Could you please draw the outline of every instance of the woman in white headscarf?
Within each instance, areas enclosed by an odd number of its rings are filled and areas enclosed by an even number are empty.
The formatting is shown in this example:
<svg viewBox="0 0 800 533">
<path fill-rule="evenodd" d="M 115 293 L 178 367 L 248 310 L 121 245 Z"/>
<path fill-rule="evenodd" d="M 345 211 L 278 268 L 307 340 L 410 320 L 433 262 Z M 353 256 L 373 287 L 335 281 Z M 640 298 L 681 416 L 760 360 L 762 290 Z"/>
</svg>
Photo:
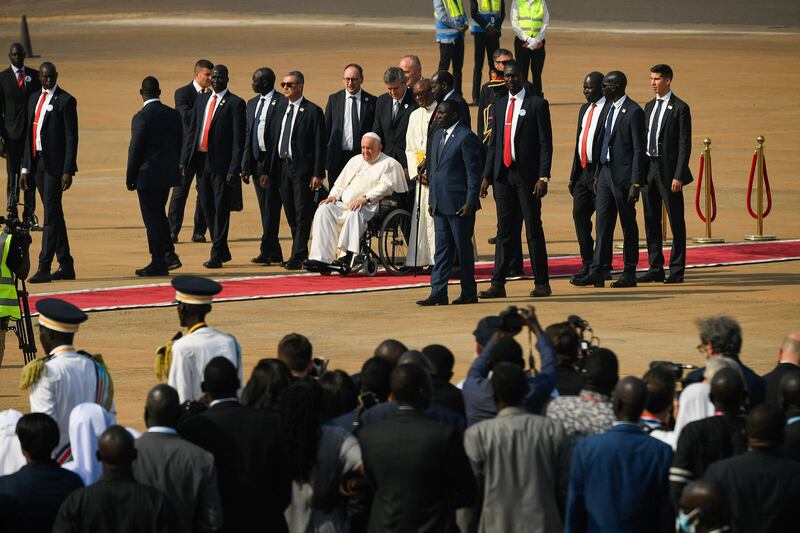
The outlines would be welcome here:
<svg viewBox="0 0 800 533">
<path fill-rule="evenodd" d="M 86 486 L 93 484 L 99 479 L 102 472 L 102 465 L 96 456 L 99 437 L 108 427 L 115 424 L 115 417 L 98 404 L 89 402 L 80 404 L 74 407 L 70 414 L 69 423 L 69 434 L 72 456 L 72 460 L 65 463 L 63 467 L 79 475 Z"/>
<path fill-rule="evenodd" d="M 0 476 L 8 475 L 16 472 L 26 464 L 25 458 L 22 452 L 19 440 L 16 434 L 16 426 L 18 421 L 23 415 L 18 411 L 11 409 L 0 412 Z"/>
</svg>

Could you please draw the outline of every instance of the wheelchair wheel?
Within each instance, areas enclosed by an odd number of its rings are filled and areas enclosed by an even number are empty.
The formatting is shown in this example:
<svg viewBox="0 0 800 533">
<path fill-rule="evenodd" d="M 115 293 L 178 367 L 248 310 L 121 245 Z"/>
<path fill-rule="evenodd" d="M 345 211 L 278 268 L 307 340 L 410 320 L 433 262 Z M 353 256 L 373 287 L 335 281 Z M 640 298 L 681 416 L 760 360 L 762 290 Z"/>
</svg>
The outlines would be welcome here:
<svg viewBox="0 0 800 533">
<path fill-rule="evenodd" d="M 381 227 L 378 246 L 381 263 L 389 274 L 396 275 L 401 275 L 405 273 L 406 269 L 405 263 L 408 252 L 408 244 L 407 237 L 410 233 L 411 225 L 411 214 L 403 209 L 396 209 L 387 216 Z"/>
<path fill-rule="evenodd" d="M 370 276 L 376 276 L 378 269 L 378 265 L 375 259 L 370 257 L 364 262 L 363 267 L 364 273 Z"/>
</svg>

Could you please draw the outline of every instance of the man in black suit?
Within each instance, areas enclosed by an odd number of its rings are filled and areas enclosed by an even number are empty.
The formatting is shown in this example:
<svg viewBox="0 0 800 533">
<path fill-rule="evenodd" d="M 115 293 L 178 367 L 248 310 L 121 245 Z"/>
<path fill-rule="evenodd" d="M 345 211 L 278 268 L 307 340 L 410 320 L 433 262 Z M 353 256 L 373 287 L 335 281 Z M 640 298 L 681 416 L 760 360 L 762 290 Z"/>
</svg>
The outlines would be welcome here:
<svg viewBox="0 0 800 533">
<path fill-rule="evenodd" d="M 405 160 L 405 142 L 409 116 L 417 107 L 413 94 L 413 90 L 405 85 L 405 75 L 399 67 L 390 67 L 384 72 L 383 80 L 388 92 L 379 96 L 376 103 L 375 112 L 375 120 L 371 130 L 380 136 L 384 153 L 402 164 Z M 405 173 L 408 177 L 408 169 Z"/>
<path fill-rule="evenodd" d="M 645 105 L 647 132 L 647 155 L 649 159 L 649 167 L 643 194 L 643 202 L 648 253 L 649 270 L 638 278 L 638 282 L 682 283 L 684 278 L 686 249 L 686 234 L 682 188 L 694 179 L 689 168 L 692 138 L 690 107 L 671 92 L 673 72 L 669 65 L 659 64 L 651 67 L 650 82 L 657 97 Z M 665 278 L 662 248 L 662 203 L 666 205 L 672 236 L 672 244 L 669 269 L 669 276 Z"/>
<path fill-rule="evenodd" d="M 800 372 L 800 331 L 791 333 L 784 339 L 778 354 L 778 363 L 772 371 L 764 375 L 763 378 L 766 384 L 766 390 L 765 403 L 780 406 L 779 399 L 779 394 L 781 379 L 787 374 Z"/>
<path fill-rule="evenodd" d="M 212 241 L 210 257 L 203 265 L 210 269 L 221 268 L 223 263 L 231 260 L 230 250 L 227 243 L 231 210 L 241 210 L 242 196 L 240 173 L 246 131 L 245 102 L 228 90 L 228 68 L 223 65 L 216 65 L 212 71 L 211 80 L 212 91 L 199 96 L 194 109 L 194 119 L 187 135 L 184 135 L 184 147 L 181 160 L 182 174 L 185 178 L 192 167 L 198 170 L 198 191 L 202 208 L 209 225 Z"/>
<path fill-rule="evenodd" d="M 600 165 L 597 182 L 596 203 L 596 240 L 592 263 L 588 274 L 569 280 L 573 285 L 603 287 L 605 282 L 602 267 L 605 258 L 609 257 L 618 212 L 624 239 L 623 257 L 624 261 L 624 273 L 618 280 L 612 283 L 612 287 L 635 287 L 637 282 L 635 273 L 639 257 L 638 240 L 639 236 L 635 205 L 639 198 L 639 189 L 644 180 L 645 172 L 645 148 L 644 113 L 639 105 L 626 95 L 627 78 L 621 71 L 612 71 L 605 75 L 602 85 L 603 95 L 612 102 L 601 116 L 603 123 L 599 159 Z"/>
<path fill-rule="evenodd" d="M 431 78 L 431 87 L 434 97 L 438 103 L 445 101 L 453 101 L 458 107 L 459 111 L 460 123 L 471 130 L 471 119 L 469 107 L 462 94 L 454 90 L 454 79 L 452 74 L 448 71 L 444 70 L 439 70 Z M 435 127 L 435 121 L 432 120 L 432 127 Z"/>
<path fill-rule="evenodd" d="M 479 294 L 480 298 L 501 298 L 506 296 L 505 286 L 507 274 L 510 270 L 514 247 L 513 240 L 518 238 L 523 220 L 535 281 L 531 297 L 545 297 L 551 294 L 545 237 L 541 220 L 541 200 L 547 193 L 552 157 L 552 134 L 548 101 L 524 89 L 524 74 L 521 66 L 516 60 L 506 61 L 503 74 L 509 94 L 498 100 L 492 108 L 492 133 L 487 151 L 480 196 L 487 196 L 489 184 L 493 185 L 497 209 L 498 229 L 494 271 L 491 287 Z"/>
<path fill-rule="evenodd" d="M 396 412 L 387 419 L 365 427 L 359 433 L 366 476 L 375 493 L 370 514 L 368 532 L 373 533 L 386 533 L 411 531 L 432 533 L 452 530 L 455 519 L 455 508 L 470 506 L 475 499 L 476 489 L 474 478 L 463 447 L 462 437 L 455 428 L 429 419 L 422 412 L 430 405 L 432 393 L 430 376 L 421 366 L 414 364 L 399 365 L 392 373 L 391 382 L 392 395 L 399 405 Z"/>
<path fill-rule="evenodd" d="M 351 158 L 361 153 L 360 142 L 362 135 L 370 131 L 374 122 L 376 97 L 361 89 L 364 79 L 362 66 L 353 63 L 345 66 L 343 78 L 345 88 L 329 96 L 325 112 L 326 133 L 328 138 L 326 154 L 326 167 L 328 174 L 328 183 L 331 190 L 343 168 Z"/>
<path fill-rule="evenodd" d="M 587 75 L 583 83 L 583 93 L 588 102 L 579 109 L 576 142 L 568 189 L 573 199 L 573 217 L 582 263 L 582 270 L 574 275 L 573 279 L 587 275 L 592 261 L 594 246 L 592 235 L 592 216 L 595 211 L 595 187 L 599 164 L 599 154 L 602 141 L 600 135 L 602 127 L 601 116 L 610 104 L 602 94 L 603 73 L 593 72 Z M 601 270 L 605 279 L 610 279 L 612 246 L 604 247 L 608 255 L 602 259 Z"/>
<path fill-rule="evenodd" d="M 208 411 L 182 422 L 178 428 L 179 434 L 187 440 L 212 453 L 216 466 L 224 519 L 223 532 L 242 532 L 261 531 L 280 532 L 289 531 L 283 514 L 291 499 L 291 487 L 277 416 L 264 410 L 246 408 L 236 399 L 239 382 L 235 366 L 224 357 L 216 357 L 209 362 L 204 371 L 203 390 L 212 400 Z"/>
<path fill-rule="evenodd" d="M 283 102 L 284 96 L 274 90 L 275 76 L 273 70 L 267 67 L 261 67 L 254 72 L 252 80 L 252 89 L 258 95 L 247 102 L 246 117 L 246 141 L 243 153 L 242 167 L 245 184 L 252 177 L 261 216 L 262 232 L 259 255 L 251 259 L 251 263 L 267 265 L 282 262 L 283 258 L 278 236 L 280 222 L 281 202 L 278 180 L 268 180 L 264 167 L 268 156 L 275 141 L 270 134 L 274 124 L 280 117 L 276 112 L 279 104 Z"/>
<path fill-rule="evenodd" d="M 19 201 L 20 186 L 19 177 L 24 151 L 26 136 L 27 103 L 29 95 L 41 90 L 38 71 L 24 65 L 26 54 L 24 47 L 21 43 L 13 43 L 10 48 L 9 55 L 11 66 L 0 73 L 0 157 L 5 157 L 8 178 L 7 187 L 7 204 L 9 215 L 15 219 L 18 214 L 17 208 Z M 36 195 L 35 189 L 31 186 L 24 194 L 23 221 L 31 223 L 35 209 Z M 34 224 L 31 228 L 41 230 L 39 224 Z"/>
<path fill-rule="evenodd" d="M 177 111 L 161 103 L 159 97 L 161 93 L 158 79 L 149 76 L 142 81 L 140 93 L 144 102 L 143 109 L 136 113 L 132 120 L 132 131 L 128 157 L 126 184 L 129 191 L 137 191 L 152 261 L 145 268 L 135 270 L 136 276 L 165 276 L 171 270 L 182 266 L 170 237 L 169 223 L 165 211 L 170 188 L 180 184 L 180 154 L 183 133 L 181 118 Z"/>
<path fill-rule="evenodd" d="M 308 258 L 308 242 L 314 213 L 317 202 L 316 193 L 323 188 L 325 161 L 326 134 L 324 113 L 320 107 L 303 97 L 304 77 L 300 71 L 292 71 L 283 77 L 281 84 L 286 99 L 276 108 L 276 118 L 272 126 L 272 138 L 276 140 L 270 147 L 270 155 L 267 160 L 268 180 L 278 180 L 280 194 L 293 239 L 291 257 L 282 264 L 288 270 L 300 270 L 304 261 Z"/>
<path fill-rule="evenodd" d="M 210 92 L 211 74 L 214 65 L 209 60 L 201 59 L 196 62 L 194 69 L 194 78 L 191 83 L 177 89 L 174 94 L 175 108 L 182 117 L 184 133 L 189 131 L 194 120 L 194 107 L 199 95 Z M 172 243 L 176 243 L 183 223 L 185 207 L 193 179 L 201 173 L 203 169 L 192 168 L 187 169 L 187 175 L 183 176 L 180 184 L 174 188 L 168 211 Z M 194 223 L 192 238 L 192 242 L 206 242 L 205 234 L 208 226 L 200 203 L 199 192 L 195 202 Z"/>
<path fill-rule="evenodd" d="M 62 194 L 71 186 L 74 175 L 77 171 L 78 123 L 76 99 L 57 85 L 58 73 L 54 64 L 45 61 L 39 68 L 42 90 L 30 95 L 28 102 L 27 134 L 21 180 L 21 186 L 26 190 L 34 184 L 40 193 L 44 211 L 42 244 L 37 272 L 29 279 L 29 283 L 41 283 L 56 280 L 75 280 L 74 262 L 70 251 L 62 203 Z M 51 274 L 51 266 L 54 255 L 58 258 L 59 268 Z"/>
</svg>

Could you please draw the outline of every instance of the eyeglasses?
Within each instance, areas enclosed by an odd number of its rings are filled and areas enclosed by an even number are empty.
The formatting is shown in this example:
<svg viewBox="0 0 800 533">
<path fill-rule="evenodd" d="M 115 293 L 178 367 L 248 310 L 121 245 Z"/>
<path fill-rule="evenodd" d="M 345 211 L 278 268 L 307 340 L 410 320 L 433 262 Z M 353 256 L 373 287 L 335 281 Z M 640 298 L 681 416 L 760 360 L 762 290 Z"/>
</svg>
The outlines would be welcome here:
<svg viewBox="0 0 800 533">
<path fill-rule="evenodd" d="M 698 344 L 696 348 L 698 351 L 700 353 L 704 355 L 707 353 L 706 346 L 705 344 L 701 343 L 702 344 Z"/>
<path fill-rule="evenodd" d="M 298 82 L 281 82 L 280 85 L 281 88 L 291 88 L 301 84 Z"/>
<path fill-rule="evenodd" d="M 346 82 L 356 82 L 360 81 L 360 78 L 351 78 L 345 77 L 342 79 Z"/>
</svg>

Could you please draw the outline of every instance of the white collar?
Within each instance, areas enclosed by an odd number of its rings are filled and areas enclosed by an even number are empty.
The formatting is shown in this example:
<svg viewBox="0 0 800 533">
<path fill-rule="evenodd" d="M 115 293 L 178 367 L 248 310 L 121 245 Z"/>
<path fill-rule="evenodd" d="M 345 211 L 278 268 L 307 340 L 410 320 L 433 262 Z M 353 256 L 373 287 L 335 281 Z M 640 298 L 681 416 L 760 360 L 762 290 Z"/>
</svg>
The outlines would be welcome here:
<svg viewBox="0 0 800 533">
<path fill-rule="evenodd" d="M 664 102 L 669 102 L 672 96 L 672 93 L 670 89 L 664 96 L 660 96 L 656 95 L 656 100 L 660 100 Z"/>
<path fill-rule="evenodd" d="M 143 102 L 143 107 L 144 107 L 150 103 L 156 102 L 160 102 L 160 99 L 158 98 L 152 98 Z"/>
<path fill-rule="evenodd" d="M 434 99 L 434 100 L 430 105 L 426 107 L 426 110 L 431 113 L 435 111 L 435 110 L 438 106 L 438 102 Z"/>
<path fill-rule="evenodd" d="M 196 80 L 193 80 L 192 83 L 196 92 L 199 93 L 203 91 L 205 89 L 197 83 Z"/>
<path fill-rule="evenodd" d="M 444 101 L 448 100 L 454 93 L 454 89 L 452 89 L 444 96 L 443 101 Z"/>
<path fill-rule="evenodd" d="M 274 96 L 275 90 L 274 89 L 265 95 L 260 95 L 260 98 L 263 99 L 270 99 L 270 100 L 275 97 Z"/>
<path fill-rule="evenodd" d="M 606 98 L 603 96 L 601 96 L 601 97 L 598 101 L 593 103 L 591 102 L 589 102 L 590 107 L 593 104 L 597 106 L 598 107 L 602 107 L 604 106 L 606 102 Z"/>
<path fill-rule="evenodd" d="M 154 433 L 171 434 L 176 435 L 177 433 L 176 429 L 171 427 L 161 426 L 152 426 L 147 429 L 147 433 Z"/>
<path fill-rule="evenodd" d="M 612 104 L 615 108 L 619 109 L 625 101 L 627 98 L 627 93 L 620 98 Z"/>
<path fill-rule="evenodd" d="M 226 398 L 221 398 L 210 402 L 209 407 L 212 407 L 216 405 L 221 403 L 234 402 L 238 402 L 238 398 L 234 397 L 228 397 Z"/>
<path fill-rule="evenodd" d="M 227 87 L 226 89 L 222 90 L 221 92 L 217 93 L 212 90 L 212 97 L 215 96 L 217 96 L 219 100 L 220 99 L 224 98 L 228 91 Z"/>
<path fill-rule="evenodd" d="M 458 125 L 460 123 L 456 122 L 454 124 L 445 130 L 447 137 L 448 140 L 452 135 L 454 130 Z"/>
<path fill-rule="evenodd" d="M 522 88 L 521 88 L 519 92 L 514 95 L 510 95 L 510 92 L 509 94 L 509 98 L 513 97 L 515 99 L 520 101 L 524 100 L 524 99 L 526 92 L 524 87 Z"/>
<path fill-rule="evenodd" d="M 12 63 L 11 67 L 13 72 L 14 72 L 15 76 L 18 76 L 18 74 L 21 70 L 24 74 L 25 71 L 24 68 L 24 64 L 22 68 L 19 68 L 15 67 Z"/>
<path fill-rule="evenodd" d="M 299 107 L 302 102 L 303 102 L 304 98 L 302 95 L 300 98 L 293 102 L 287 100 L 290 106 L 292 106 Z"/>
<path fill-rule="evenodd" d="M 345 89 L 346 98 L 355 97 L 356 97 L 357 100 L 360 100 L 362 96 L 362 92 L 361 88 L 357 93 L 353 94 L 351 94 Z"/>
<path fill-rule="evenodd" d="M 49 353 L 49 355 L 56 355 L 65 352 L 75 352 L 75 346 L 71 344 L 64 344 L 53 348 Z"/>
<path fill-rule="evenodd" d="M 400 99 L 395 100 L 393 97 L 393 104 L 395 103 L 400 104 L 404 100 L 407 90 L 408 92 L 408 87 L 405 87 L 405 89 Z"/>
<path fill-rule="evenodd" d="M 50 95 L 52 95 L 57 91 L 58 87 L 57 82 L 50 90 L 42 88 L 42 93 L 46 92 Z"/>
</svg>

